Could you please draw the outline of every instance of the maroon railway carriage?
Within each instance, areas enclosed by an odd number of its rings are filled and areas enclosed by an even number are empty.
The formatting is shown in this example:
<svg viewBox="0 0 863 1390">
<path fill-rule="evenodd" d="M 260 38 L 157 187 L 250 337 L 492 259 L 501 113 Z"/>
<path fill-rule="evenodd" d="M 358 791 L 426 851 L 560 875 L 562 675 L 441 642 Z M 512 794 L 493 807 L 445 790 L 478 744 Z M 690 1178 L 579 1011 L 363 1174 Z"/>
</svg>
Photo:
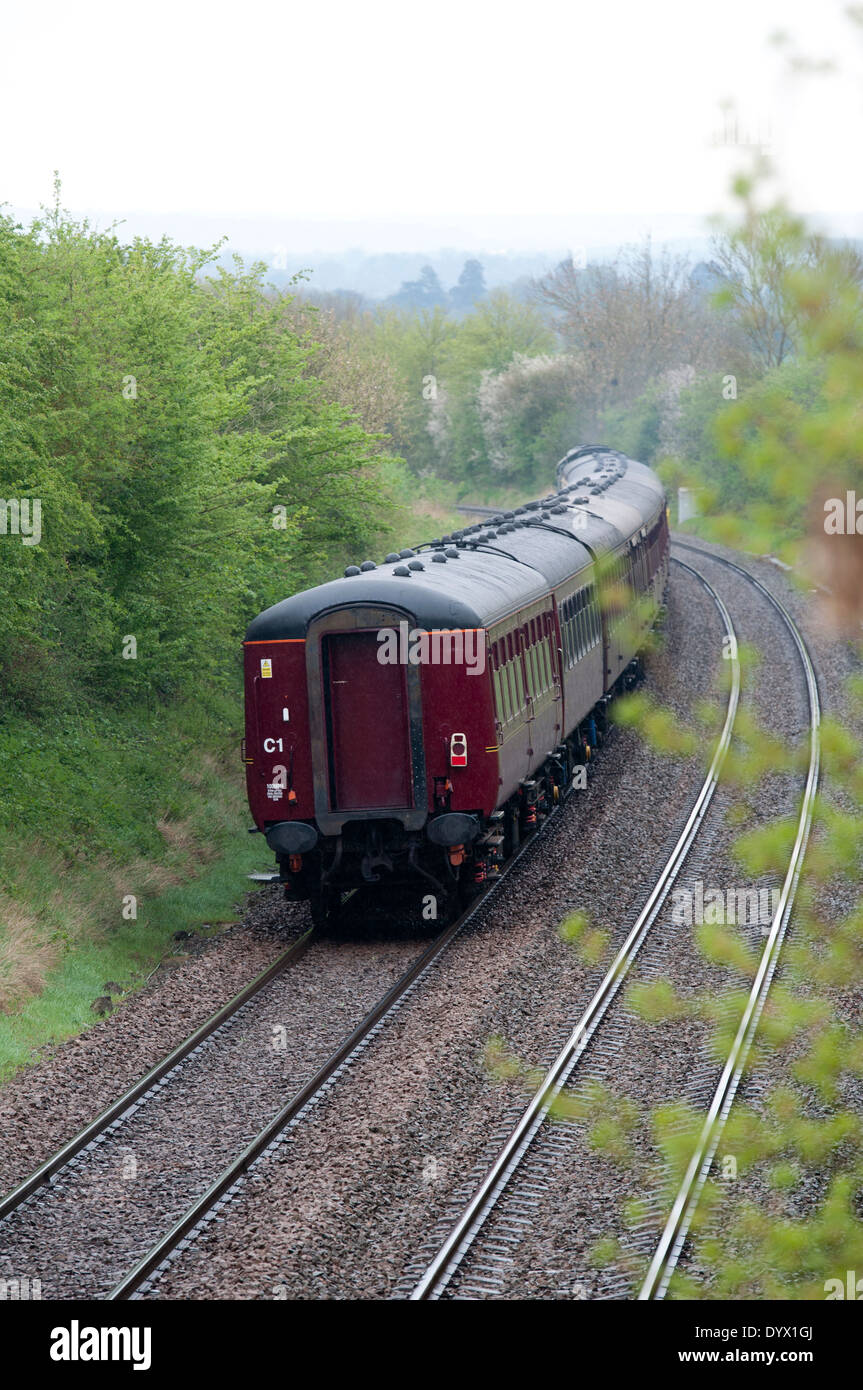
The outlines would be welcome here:
<svg viewBox="0 0 863 1390">
<path fill-rule="evenodd" d="M 247 794 L 257 829 L 264 832 L 290 897 L 309 900 L 316 921 L 333 915 L 345 891 L 367 882 L 407 882 L 438 899 L 441 910 L 491 875 L 553 805 L 601 736 L 606 700 L 614 688 L 631 679 L 639 647 L 664 595 L 669 555 L 664 492 L 652 471 L 606 449 L 576 450 L 559 465 L 561 493 L 424 546 L 346 570 L 345 577 L 293 596 L 260 614 L 249 627 L 245 644 Z M 611 610 L 599 601 L 598 586 L 610 578 L 631 600 Z M 637 597 L 650 600 L 634 622 Z"/>
</svg>

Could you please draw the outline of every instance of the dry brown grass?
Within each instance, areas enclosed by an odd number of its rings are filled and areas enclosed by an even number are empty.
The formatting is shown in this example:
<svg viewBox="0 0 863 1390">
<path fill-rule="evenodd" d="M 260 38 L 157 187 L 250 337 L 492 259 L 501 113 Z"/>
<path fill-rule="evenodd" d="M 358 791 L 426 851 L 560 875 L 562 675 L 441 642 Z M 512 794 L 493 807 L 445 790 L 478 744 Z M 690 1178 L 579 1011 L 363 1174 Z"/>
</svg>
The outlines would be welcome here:
<svg viewBox="0 0 863 1390">
<path fill-rule="evenodd" d="M 183 882 L 186 875 L 166 864 L 156 863 L 142 858 L 138 858 L 127 863 L 105 863 L 103 866 L 112 891 L 109 896 L 118 902 L 124 897 L 131 894 L 141 897 L 161 893 Z"/>
<path fill-rule="evenodd" d="M 23 910 L 19 904 L 4 896 L 0 896 L 0 1012 L 6 1012 L 25 997 L 40 991 L 59 954 L 59 946 L 46 940 L 37 919 Z"/>
<path fill-rule="evenodd" d="M 223 772 L 228 760 L 227 756 L 220 759 L 206 750 L 197 755 L 195 766 L 186 766 L 180 770 L 180 776 L 187 784 L 196 788 L 203 786 L 207 775 L 219 774 Z"/>
<path fill-rule="evenodd" d="M 171 850 L 189 854 L 196 849 L 196 837 L 189 820 L 172 820 L 162 817 L 157 822 L 157 828 L 165 843 Z"/>
<path fill-rule="evenodd" d="M 169 852 L 168 862 L 157 862 L 140 857 L 123 864 L 103 860 L 100 866 L 109 885 L 106 901 L 121 901 L 123 897 L 134 893 L 138 898 L 160 894 L 187 881 L 189 876 L 188 861 L 194 859 L 196 866 L 210 861 L 218 854 L 213 845 L 196 833 L 191 820 L 172 820 L 164 815 L 157 822 L 157 828 Z"/>
</svg>

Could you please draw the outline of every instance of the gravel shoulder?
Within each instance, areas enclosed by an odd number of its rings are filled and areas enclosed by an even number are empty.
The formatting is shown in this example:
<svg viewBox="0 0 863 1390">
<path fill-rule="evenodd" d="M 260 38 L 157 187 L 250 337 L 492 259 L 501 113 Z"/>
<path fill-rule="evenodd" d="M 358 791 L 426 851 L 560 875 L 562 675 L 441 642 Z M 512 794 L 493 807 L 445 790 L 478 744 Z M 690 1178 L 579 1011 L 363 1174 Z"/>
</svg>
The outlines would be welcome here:
<svg viewBox="0 0 863 1390">
<path fill-rule="evenodd" d="M 114 1011 L 83 1034 L 51 1049 L 35 1064 L 18 1072 L 0 1089 L 0 1190 L 9 1190 L 43 1162 L 277 958 L 284 949 L 310 925 L 303 911 L 285 906 L 277 889 L 267 889 L 247 897 L 242 925 L 212 939 L 191 938 L 178 945 L 178 954 L 166 959 L 145 987 L 129 995 Z"/>
</svg>

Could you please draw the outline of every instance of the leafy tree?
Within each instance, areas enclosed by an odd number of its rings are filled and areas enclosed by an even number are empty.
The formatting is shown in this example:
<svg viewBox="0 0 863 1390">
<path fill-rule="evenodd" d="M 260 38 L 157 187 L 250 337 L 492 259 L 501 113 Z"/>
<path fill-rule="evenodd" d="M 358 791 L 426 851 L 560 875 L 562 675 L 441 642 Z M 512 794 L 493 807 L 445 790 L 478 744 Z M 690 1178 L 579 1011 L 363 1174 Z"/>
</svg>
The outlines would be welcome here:
<svg viewBox="0 0 863 1390">
<path fill-rule="evenodd" d="M 727 372 L 736 370 L 732 335 L 693 284 L 687 260 L 664 253 L 657 256 L 648 240 L 642 247 L 628 248 L 609 264 L 592 264 L 579 269 L 570 258 L 533 285 L 536 298 L 554 312 L 557 327 L 579 375 L 579 396 L 588 411 L 594 434 L 604 410 L 634 402 L 656 379 L 684 364 L 697 370 L 722 364 Z"/>
<path fill-rule="evenodd" d="M 554 337 L 536 308 L 515 299 L 502 290 L 495 290 L 464 319 L 446 345 L 442 367 L 447 396 L 439 412 L 438 435 L 441 466 L 444 475 L 471 487 L 487 485 L 495 477 L 489 454 L 489 442 L 484 431 L 480 402 L 480 391 L 489 374 L 504 371 L 519 355 L 527 357 L 551 351 Z"/>
<path fill-rule="evenodd" d="M 484 371 L 478 392 L 478 410 L 491 474 L 497 484 L 529 491 L 547 491 L 556 463 L 582 434 L 571 361 L 564 355 L 530 357 L 517 353 L 509 365 L 501 372 Z"/>
<path fill-rule="evenodd" d="M 430 264 L 421 268 L 418 280 L 403 282 L 399 290 L 389 300 L 392 305 L 411 307 L 419 309 L 431 309 L 437 306 L 446 306 L 447 297 L 436 272 Z"/>
<path fill-rule="evenodd" d="M 29 231 L 0 219 L 0 452 L 4 500 L 39 499 L 43 533 L 38 546 L 9 535 L 0 538 L 0 669 L 8 709 L 96 695 L 119 699 L 146 693 L 164 698 L 215 682 L 234 689 L 240 638 L 248 616 L 301 584 L 324 576 L 336 556 L 378 546 L 387 521 L 392 466 L 381 459 L 381 440 L 369 432 L 314 370 L 317 345 L 300 337 L 291 321 L 289 300 L 265 292 L 262 265 L 210 271 L 216 254 L 136 239 L 129 245 L 67 217 L 57 203 Z M 132 636 L 137 648 L 134 660 L 123 657 Z"/>
<path fill-rule="evenodd" d="M 475 259 L 470 259 L 465 262 L 457 283 L 449 292 L 449 301 L 451 308 L 457 312 L 464 312 L 469 310 L 479 301 L 484 298 L 487 292 L 485 283 L 484 272 L 481 262 Z"/>
</svg>

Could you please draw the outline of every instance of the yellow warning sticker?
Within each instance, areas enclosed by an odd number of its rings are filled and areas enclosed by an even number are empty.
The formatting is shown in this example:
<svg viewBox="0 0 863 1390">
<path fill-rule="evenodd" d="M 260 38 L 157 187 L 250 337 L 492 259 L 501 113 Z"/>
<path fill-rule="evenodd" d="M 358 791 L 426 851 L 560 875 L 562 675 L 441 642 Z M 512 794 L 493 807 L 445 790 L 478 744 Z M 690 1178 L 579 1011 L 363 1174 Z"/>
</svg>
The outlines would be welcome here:
<svg viewBox="0 0 863 1390">
<path fill-rule="evenodd" d="M 272 678 L 272 660 L 268 658 L 262 658 L 260 664 L 261 678 Z"/>
</svg>

